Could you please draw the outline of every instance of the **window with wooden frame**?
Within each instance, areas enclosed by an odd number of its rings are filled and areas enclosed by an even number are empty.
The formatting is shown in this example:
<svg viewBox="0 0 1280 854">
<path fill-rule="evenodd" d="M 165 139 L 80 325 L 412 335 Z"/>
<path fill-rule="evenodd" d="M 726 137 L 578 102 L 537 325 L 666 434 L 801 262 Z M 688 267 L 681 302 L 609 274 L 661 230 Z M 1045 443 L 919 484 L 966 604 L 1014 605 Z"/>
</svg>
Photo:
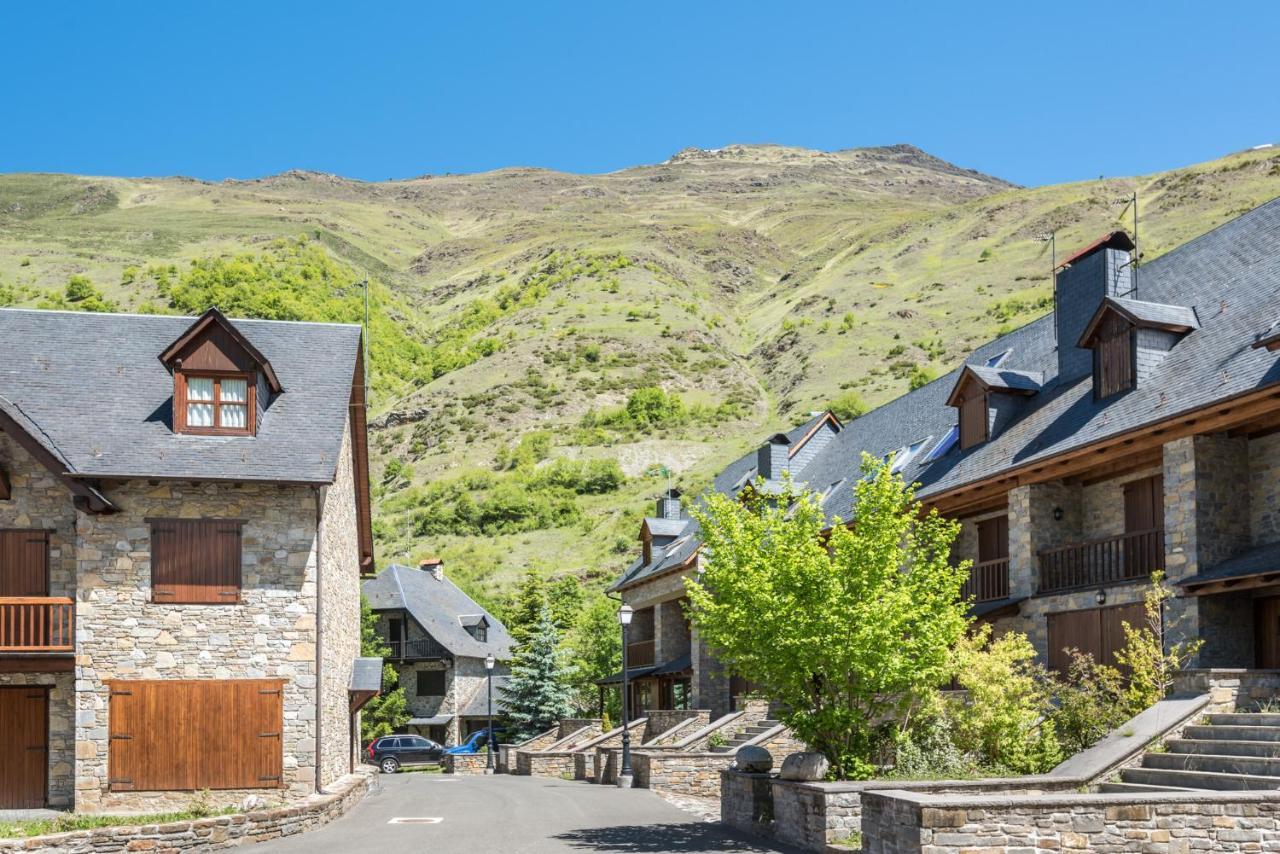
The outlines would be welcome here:
<svg viewBox="0 0 1280 854">
<path fill-rule="evenodd" d="M 242 520 L 146 519 L 151 528 L 151 554 L 152 602 L 165 604 L 239 604 L 241 595 Z"/>
<path fill-rule="evenodd" d="M 988 400 L 985 391 L 971 387 L 959 408 L 960 447 L 963 451 L 988 440 L 989 426 Z"/>
<path fill-rule="evenodd" d="M 1094 388 L 1096 399 L 1103 399 L 1133 388 L 1136 374 L 1133 327 L 1112 316 L 1104 325 L 1093 346 Z"/>
<path fill-rule="evenodd" d="M 193 371 L 180 371 L 175 374 L 175 424 L 178 432 L 194 434 L 221 435 L 254 435 L 256 428 L 256 376 L 252 373 L 205 373 Z"/>
<path fill-rule="evenodd" d="M 445 670 L 422 670 L 417 672 L 416 683 L 416 694 L 421 697 L 430 696 L 445 696 L 446 690 Z"/>
</svg>

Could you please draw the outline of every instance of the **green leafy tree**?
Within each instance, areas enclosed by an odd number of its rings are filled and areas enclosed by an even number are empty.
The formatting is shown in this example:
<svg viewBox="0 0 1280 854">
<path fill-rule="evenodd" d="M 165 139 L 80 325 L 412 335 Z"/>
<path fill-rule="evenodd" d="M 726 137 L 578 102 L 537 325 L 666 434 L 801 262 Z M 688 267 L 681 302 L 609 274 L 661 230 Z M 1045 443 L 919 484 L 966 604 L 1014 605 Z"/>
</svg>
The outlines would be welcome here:
<svg viewBox="0 0 1280 854">
<path fill-rule="evenodd" d="M 742 502 L 720 494 L 709 495 L 705 510 L 695 511 L 703 530 L 705 570 L 702 580 L 686 579 L 693 623 L 727 667 L 758 684 L 760 691 L 786 710 L 782 717 L 802 740 L 827 757 L 836 776 L 861 779 L 873 773 L 872 758 L 884 735 L 875 722 L 909 719 L 915 708 L 936 698 L 936 686 L 947 681 L 950 651 L 967 627 L 966 606 L 958 596 L 970 564 L 951 565 L 948 555 L 959 526 L 934 512 L 924 513 L 911 488 L 885 464 L 863 454 L 864 478 L 857 483 L 854 520 L 829 525 L 818 498 L 807 492 L 765 497 L 747 492 Z"/>
<path fill-rule="evenodd" d="M 1193 639 L 1165 646 L 1165 629 L 1163 615 L 1163 603 L 1174 594 L 1163 583 L 1163 572 L 1155 572 L 1151 578 L 1151 582 L 1144 593 L 1144 609 L 1145 625 L 1132 626 L 1126 621 L 1122 623 L 1126 638 L 1126 645 L 1116 652 L 1117 663 L 1128 670 L 1125 699 L 1129 714 L 1134 715 L 1166 697 L 1172 687 L 1175 675 L 1190 664 L 1204 643 L 1203 639 Z"/>
<path fill-rule="evenodd" d="M 574 680 L 574 706 L 577 713 L 583 716 L 591 716 L 599 712 L 599 690 L 595 681 L 618 673 L 621 668 L 621 631 L 617 616 L 617 602 L 598 594 L 581 612 L 576 626 L 568 640 L 576 670 Z M 621 717 L 620 692 L 605 690 L 605 715 L 613 721 Z"/>
<path fill-rule="evenodd" d="M 362 738 L 366 741 L 392 733 L 406 724 L 410 717 L 403 686 L 399 685 L 397 672 L 391 664 L 383 663 L 383 691 L 371 700 L 362 708 L 361 719 Z M 390 656 L 391 650 L 377 631 L 377 616 L 372 610 L 367 600 L 361 596 L 361 655 L 365 657 L 377 657 L 385 659 Z"/>
<path fill-rule="evenodd" d="M 517 738 L 523 740 L 547 729 L 572 713 L 572 681 L 575 669 L 560 646 L 561 636 L 554 623 L 550 609 L 544 604 L 534 631 L 516 653 L 508 680 L 501 690 L 509 719 L 513 722 Z"/>
<path fill-rule="evenodd" d="M 855 390 L 850 390 L 831 400 L 828 407 L 835 416 L 843 422 L 848 422 L 864 414 L 869 410 L 869 406 L 860 394 Z"/>
</svg>

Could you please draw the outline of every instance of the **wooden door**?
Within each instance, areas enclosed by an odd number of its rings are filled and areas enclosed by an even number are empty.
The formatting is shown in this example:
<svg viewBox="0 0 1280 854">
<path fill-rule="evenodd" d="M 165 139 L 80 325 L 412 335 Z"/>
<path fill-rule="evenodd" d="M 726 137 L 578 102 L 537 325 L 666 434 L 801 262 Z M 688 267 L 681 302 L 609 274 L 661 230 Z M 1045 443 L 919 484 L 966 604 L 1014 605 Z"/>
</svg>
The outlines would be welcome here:
<svg viewBox="0 0 1280 854">
<path fill-rule="evenodd" d="M 1133 533 L 1163 528 L 1163 479 L 1161 474 L 1133 481 L 1124 485 L 1125 523 L 1125 533 Z"/>
<path fill-rule="evenodd" d="M 977 522 L 978 546 L 978 563 L 1008 558 L 1009 554 L 1008 516 L 1000 516 Z"/>
<path fill-rule="evenodd" d="M 0 530 L 0 597 L 49 596 L 48 556 L 49 548 L 49 535 L 47 531 L 31 530 Z"/>
<path fill-rule="evenodd" d="M 46 803 L 48 692 L 40 687 L 0 687 L 0 809 L 31 809 L 44 807 Z"/>
<path fill-rule="evenodd" d="M 1255 600 L 1255 667 L 1262 669 L 1280 669 L 1280 595 Z"/>
<path fill-rule="evenodd" d="M 1141 628 L 1145 623 L 1145 615 L 1142 603 L 1056 613 L 1047 615 L 1049 667 L 1063 674 L 1068 672 L 1070 661 L 1069 648 L 1091 656 L 1096 662 L 1111 666 L 1117 666 L 1115 653 L 1125 646 L 1126 638 L 1122 624 L 1127 621 L 1133 628 Z"/>
</svg>

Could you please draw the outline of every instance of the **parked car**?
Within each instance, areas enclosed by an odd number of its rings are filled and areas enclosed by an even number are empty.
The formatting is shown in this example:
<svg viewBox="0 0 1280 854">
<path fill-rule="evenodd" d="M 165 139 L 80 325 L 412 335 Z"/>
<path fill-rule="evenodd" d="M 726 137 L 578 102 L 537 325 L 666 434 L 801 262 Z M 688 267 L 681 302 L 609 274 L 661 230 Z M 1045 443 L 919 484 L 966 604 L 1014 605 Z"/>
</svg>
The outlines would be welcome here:
<svg viewBox="0 0 1280 854">
<path fill-rule="evenodd" d="M 443 746 L 422 736 L 405 734 L 380 737 L 371 742 L 367 749 L 369 761 L 378 766 L 382 773 L 396 773 L 401 767 L 438 763 L 445 751 Z"/>
<path fill-rule="evenodd" d="M 452 747 L 446 748 L 444 752 L 448 754 L 472 754 L 480 752 L 485 743 L 485 740 L 488 736 L 488 729 L 484 728 L 473 733 L 469 736 L 461 743 Z M 495 728 L 496 735 L 500 738 L 503 730 Z"/>
</svg>

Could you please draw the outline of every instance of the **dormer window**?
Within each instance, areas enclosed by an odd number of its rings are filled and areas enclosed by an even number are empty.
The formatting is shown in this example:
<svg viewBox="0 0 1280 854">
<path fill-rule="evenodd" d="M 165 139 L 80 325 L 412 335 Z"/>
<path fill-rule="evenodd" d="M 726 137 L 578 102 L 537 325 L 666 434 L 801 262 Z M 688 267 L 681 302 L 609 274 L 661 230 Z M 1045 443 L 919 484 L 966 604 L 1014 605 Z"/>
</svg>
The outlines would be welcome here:
<svg viewBox="0 0 1280 854">
<path fill-rule="evenodd" d="M 1116 315 L 1111 315 L 1099 330 L 1093 348 L 1093 369 L 1095 396 L 1100 400 L 1133 388 L 1135 375 L 1133 335 L 1133 327 Z"/>
<path fill-rule="evenodd" d="M 960 401 L 959 409 L 960 449 L 965 450 L 985 442 L 989 436 L 989 427 L 987 395 L 984 389 L 972 388 Z"/>
<path fill-rule="evenodd" d="M 1023 399 L 1035 395 L 1041 387 L 1042 377 L 1038 373 L 990 367 L 983 365 L 965 365 L 946 403 L 959 410 L 958 425 L 959 443 L 962 450 L 971 448 L 988 440 L 994 431 L 998 433 L 1016 417 Z M 941 455 L 935 452 L 931 459 Z"/>
<path fill-rule="evenodd" d="M 211 375 L 179 370 L 176 375 L 175 388 L 177 427 L 178 432 L 195 433 L 252 435 L 254 431 L 254 402 L 256 383 L 254 374 L 232 375 Z"/>
<path fill-rule="evenodd" d="M 1105 399 L 1133 388 L 1151 374 L 1182 337 L 1199 326 L 1195 311 L 1189 307 L 1146 302 L 1120 297 L 1105 297 L 1078 339 L 1077 347 L 1091 350 L 1093 363 L 1093 387 L 1095 399 Z"/>
</svg>

